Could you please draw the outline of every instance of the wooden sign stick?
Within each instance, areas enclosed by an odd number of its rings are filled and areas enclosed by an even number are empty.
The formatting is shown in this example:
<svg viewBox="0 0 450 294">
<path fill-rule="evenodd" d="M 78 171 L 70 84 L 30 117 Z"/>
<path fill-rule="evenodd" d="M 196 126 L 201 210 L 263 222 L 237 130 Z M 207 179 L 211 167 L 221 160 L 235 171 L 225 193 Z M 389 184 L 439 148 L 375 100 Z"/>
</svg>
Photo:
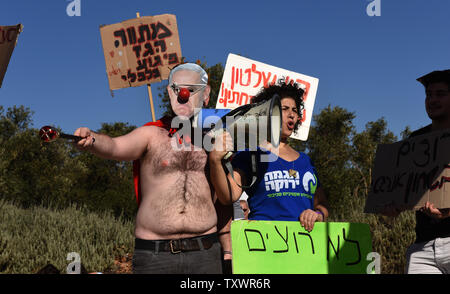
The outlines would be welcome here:
<svg viewBox="0 0 450 294">
<path fill-rule="evenodd" d="M 147 85 L 148 94 L 150 103 L 152 118 L 153 123 L 155 120 L 155 114 L 153 101 L 152 96 L 151 88 L 150 84 L 147 84 Z M 140 18 L 140 14 L 138 11 L 136 14 L 137 18 Z"/>
</svg>

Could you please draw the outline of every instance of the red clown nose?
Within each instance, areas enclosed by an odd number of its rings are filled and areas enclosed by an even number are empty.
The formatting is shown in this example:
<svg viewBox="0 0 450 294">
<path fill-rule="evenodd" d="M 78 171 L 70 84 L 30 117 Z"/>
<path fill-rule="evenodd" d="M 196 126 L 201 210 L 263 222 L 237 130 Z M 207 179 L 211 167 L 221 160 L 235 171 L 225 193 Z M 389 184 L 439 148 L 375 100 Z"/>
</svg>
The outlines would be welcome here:
<svg viewBox="0 0 450 294">
<path fill-rule="evenodd" d="M 190 94 L 189 90 L 186 88 L 181 88 L 178 95 L 179 100 L 183 101 L 185 103 L 189 100 Z"/>
</svg>

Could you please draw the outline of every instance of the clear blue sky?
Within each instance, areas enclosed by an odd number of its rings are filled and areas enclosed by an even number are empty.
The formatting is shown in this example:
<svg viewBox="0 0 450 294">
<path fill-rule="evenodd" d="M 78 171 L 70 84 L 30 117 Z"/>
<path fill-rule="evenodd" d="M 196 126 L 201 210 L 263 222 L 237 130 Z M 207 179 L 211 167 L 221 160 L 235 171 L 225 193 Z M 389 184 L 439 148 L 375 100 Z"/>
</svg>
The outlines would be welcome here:
<svg viewBox="0 0 450 294">
<path fill-rule="evenodd" d="M 33 120 L 35 129 L 47 124 L 59 126 L 67 133 L 73 133 L 78 126 L 87 126 L 95 130 L 101 127 L 102 122 L 125 122 L 139 126 L 151 120 L 150 106 L 146 87 L 128 88 L 115 91 L 114 99 L 110 96 L 99 29 L 100 24 L 112 24 L 136 17 L 136 11 L 142 16 L 169 13 L 177 15 L 182 52 L 189 61 L 204 60 L 210 65 L 225 63 L 228 53 L 236 53 L 261 62 L 316 77 L 320 79 L 314 114 L 329 105 L 343 107 L 356 114 L 355 124 L 360 132 L 366 123 L 384 117 L 390 129 L 398 136 L 407 124 L 414 130 L 429 123 L 424 108 L 424 89 L 415 79 L 433 70 L 450 68 L 450 0 L 381 0 L 381 16 L 370 17 L 365 13 L 370 0 L 311 0 L 255 1 L 239 0 L 215 1 L 81 0 L 81 16 L 70 17 L 66 14 L 67 0 L 21 0 L 9 1 L 1 0 L 0 25 L 24 24 L 24 28 L 10 62 L 0 93 L 0 104 L 5 108 L 15 105 L 24 105 L 34 111 Z M 157 101 L 157 87 L 162 84 L 152 84 L 153 96 Z M 157 108 L 158 118 L 162 112 Z"/>
</svg>

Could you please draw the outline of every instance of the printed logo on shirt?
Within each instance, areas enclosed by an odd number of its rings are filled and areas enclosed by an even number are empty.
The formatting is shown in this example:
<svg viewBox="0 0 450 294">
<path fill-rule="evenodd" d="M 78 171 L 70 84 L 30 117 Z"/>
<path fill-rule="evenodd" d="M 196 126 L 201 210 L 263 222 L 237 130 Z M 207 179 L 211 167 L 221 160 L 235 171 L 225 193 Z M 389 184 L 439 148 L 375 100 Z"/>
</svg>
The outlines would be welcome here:
<svg viewBox="0 0 450 294">
<path fill-rule="evenodd" d="M 317 186 L 318 182 L 316 176 L 312 173 L 308 171 L 304 174 L 301 183 L 300 180 L 300 174 L 297 170 L 294 176 L 290 176 L 288 171 L 284 170 L 282 171 L 277 171 L 267 172 L 264 177 L 266 191 L 269 192 L 266 196 L 271 198 L 276 197 L 288 196 L 289 197 L 305 197 L 311 199 L 315 193 Z M 306 193 L 296 192 L 301 184 Z M 279 192 L 283 189 L 292 191 L 287 191 Z"/>
<path fill-rule="evenodd" d="M 286 169 L 282 171 L 274 171 L 265 173 L 264 179 L 265 181 L 265 185 L 266 191 L 274 191 L 278 192 L 282 189 L 288 189 L 290 188 L 295 189 L 299 184 L 300 186 L 300 180 L 298 171 L 296 171 L 295 179 L 292 175 L 291 177 Z"/>
<path fill-rule="evenodd" d="M 314 195 L 317 187 L 317 179 L 315 175 L 308 171 L 308 172 L 305 173 L 303 177 L 303 186 L 306 192 Z"/>
</svg>

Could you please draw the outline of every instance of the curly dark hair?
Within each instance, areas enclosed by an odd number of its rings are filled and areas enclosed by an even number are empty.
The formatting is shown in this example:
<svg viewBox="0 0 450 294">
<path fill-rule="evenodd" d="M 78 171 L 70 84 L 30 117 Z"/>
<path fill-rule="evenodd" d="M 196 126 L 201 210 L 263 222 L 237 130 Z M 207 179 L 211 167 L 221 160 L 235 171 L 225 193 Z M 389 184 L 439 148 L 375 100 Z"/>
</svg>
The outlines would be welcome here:
<svg viewBox="0 0 450 294">
<path fill-rule="evenodd" d="M 300 123 L 302 116 L 302 111 L 304 108 L 304 104 L 303 100 L 304 90 L 300 86 L 300 85 L 292 80 L 287 84 L 285 78 L 281 78 L 276 83 L 264 88 L 259 92 L 251 99 L 251 103 L 258 103 L 269 100 L 276 94 L 280 95 L 280 99 L 290 97 L 294 99 L 297 108 L 299 119 L 294 126 L 294 130 L 297 130 L 298 126 Z"/>
</svg>

